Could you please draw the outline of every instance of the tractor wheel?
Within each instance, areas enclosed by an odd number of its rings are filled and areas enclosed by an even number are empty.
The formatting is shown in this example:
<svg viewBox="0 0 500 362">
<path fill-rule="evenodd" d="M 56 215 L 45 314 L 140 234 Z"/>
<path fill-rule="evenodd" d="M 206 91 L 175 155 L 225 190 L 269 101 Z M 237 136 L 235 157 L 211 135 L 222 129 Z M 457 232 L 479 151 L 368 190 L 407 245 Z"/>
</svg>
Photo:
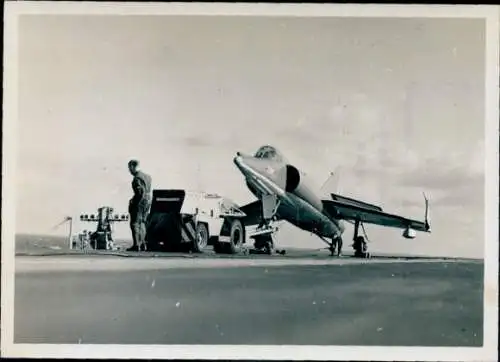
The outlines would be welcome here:
<svg viewBox="0 0 500 362">
<path fill-rule="evenodd" d="M 203 223 L 198 223 L 196 229 L 196 236 L 194 241 L 193 242 L 192 247 L 192 251 L 197 253 L 201 253 L 205 249 L 208 244 L 209 234 L 207 225 Z"/>
<path fill-rule="evenodd" d="M 235 254 L 240 251 L 245 239 L 245 231 L 242 223 L 239 219 L 235 219 L 231 221 L 230 230 L 230 242 L 225 245 L 227 245 L 227 249 L 230 254 Z"/>
</svg>

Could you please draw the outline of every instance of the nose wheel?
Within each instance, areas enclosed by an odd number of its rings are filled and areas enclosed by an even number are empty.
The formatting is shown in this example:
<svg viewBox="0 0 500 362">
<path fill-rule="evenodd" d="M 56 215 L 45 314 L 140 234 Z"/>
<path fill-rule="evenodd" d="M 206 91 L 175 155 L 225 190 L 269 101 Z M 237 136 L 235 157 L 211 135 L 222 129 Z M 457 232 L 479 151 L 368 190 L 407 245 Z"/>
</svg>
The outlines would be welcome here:
<svg viewBox="0 0 500 362">
<path fill-rule="evenodd" d="M 276 230 L 269 225 L 265 225 L 256 231 L 255 235 L 250 236 L 254 241 L 254 249 L 251 253 L 258 254 L 265 254 L 269 255 L 273 254 L 274 249 L 274 245 L 273 234 Z"/>
<path fill-rule="evenodd" d="M 330 256 L 334 256 L 336 251 L 336 250 L 335 246 L 331 245 L 328 248 L 328 249 L 330 252 Z"/>
<path fill-rule="evenodd" d="M 320 239 L 325 242 L 328 246 L 326 249 L 330 251 L 330 256 L 335 256 L 340 257 L 341 255 L 342 248 L 343 242 L 341 237 L 340 236 L 332 238 L 331 242 L 320 236 Z"/>
<path fill-rule="evenodd" d="M 249 237 L 254 240 L 254 248 L 250 253 L 257 254 L 264 254 L 271 255 L 275 252 L 275 247 L 273 238 L 273 234 L 278 231 L 278 227 L 274 227 L 270 224 L 276 220 L 276 214 L 280 204 L 280 201 L 276 195 L 264 195 L 261 200 L 262 211 L 261 220 L 254 233 Z M 283 255 L 285 251 L 281 250 L 276 252 Z"/>
</svg>

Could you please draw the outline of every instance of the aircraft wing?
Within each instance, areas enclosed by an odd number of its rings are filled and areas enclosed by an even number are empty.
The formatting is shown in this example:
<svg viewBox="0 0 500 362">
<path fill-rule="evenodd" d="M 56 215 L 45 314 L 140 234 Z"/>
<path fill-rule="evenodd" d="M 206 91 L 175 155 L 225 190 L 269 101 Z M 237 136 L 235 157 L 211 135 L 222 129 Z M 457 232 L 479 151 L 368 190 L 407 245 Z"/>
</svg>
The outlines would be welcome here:
<svg viewBox="0 0 500 362">
<path fill-rule="evenodd" d="M 250 203 L 238 208 L 246 214 L 246 215 L 242 220 L 246 226 L 250 226 L 259 224 L 261 222 L 263 213 L 263 200 L 257 200 Z M 277 212 L 275 216 L 277 220 L 281 219 Z"/>
<path fill-rule="evenodd" d="M 322 200 L 325 210 L 333 217 L 348 221 L 359 221 L 363 223 L 372 224 L 389 227 L 405 229 L 410 228 L 417 231 L 430 232 L 430 225 L 428 219 L 428 203 L 426 198 L 426 214 L 425 221 L 412 220 L 401 216 L 384 212 L 380 207 L 352 199 L 337 197 L 337 199 L 331 200 Z"/>
</svg>

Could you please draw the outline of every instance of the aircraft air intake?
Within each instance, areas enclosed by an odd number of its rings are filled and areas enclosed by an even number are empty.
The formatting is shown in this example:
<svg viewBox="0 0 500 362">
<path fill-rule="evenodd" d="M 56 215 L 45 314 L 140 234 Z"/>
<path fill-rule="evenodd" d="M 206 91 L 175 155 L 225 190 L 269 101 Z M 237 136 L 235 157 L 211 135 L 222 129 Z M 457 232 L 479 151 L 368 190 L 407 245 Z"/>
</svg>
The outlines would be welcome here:
<svg viewBox="0 0 500 362">
<path fill-rule="evenodd" d="M 291 193 L 305 201 L 310 205 L 318 210 L 322 210 L 323 206 L 321 200 L 317 195 L 310 187 L 306 179 L 305 175 L 300 172 L 297 168 L 289 164 L 286 167 L 286 183 L 285 188 L 286 192 Z"/>
<path fill-rule="evenodd" d="M 298 187 L 300 183 L 301 179 L 300 173 L 299 173 L 298 169 L 291 165 L 287 165 L 286 168 L 286 191 L 289 192 L 294 192 Z"/>
</svg>

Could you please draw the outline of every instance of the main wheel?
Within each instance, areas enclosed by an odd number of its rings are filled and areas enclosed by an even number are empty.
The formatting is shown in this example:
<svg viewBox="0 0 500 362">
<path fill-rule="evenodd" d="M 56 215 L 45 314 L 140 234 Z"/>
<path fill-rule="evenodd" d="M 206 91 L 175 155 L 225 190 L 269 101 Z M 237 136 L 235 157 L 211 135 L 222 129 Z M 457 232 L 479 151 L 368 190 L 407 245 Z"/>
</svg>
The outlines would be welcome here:
<svg viewBox="0 0 500 362">
<path fill-rule="evenodd" d="M 330 256 L 341 256 L 343 241 L 341 237 L 333 237 L 332 240 L 332 242 L 328 248 L 328 249 L 330 252 Z M 353 243 L 353 247 L 355 248 L 356 251 L 356 245 L 355 247 Z"/>
<path fill-rule="evenodd" d="M 207 225 L 203 223 L 198 223 L 196 229 L 196 236 L 194 241 L 193 242 L 192 248 L 193 252 L 197 252 L 198 253 L 202 252 L 204 248 L 208 245 L 209 234 Z"/>
<path fill-rule="evenodd" d="M 228 252 L 231 254 L 235 254 L 239 252 L 244 241 L 245 235 L 245 231 L 242 223 L 239 219 L 235 219 L 231 221 L 230 230 L 230 242 L 225 244 Z"/>
</svg>

